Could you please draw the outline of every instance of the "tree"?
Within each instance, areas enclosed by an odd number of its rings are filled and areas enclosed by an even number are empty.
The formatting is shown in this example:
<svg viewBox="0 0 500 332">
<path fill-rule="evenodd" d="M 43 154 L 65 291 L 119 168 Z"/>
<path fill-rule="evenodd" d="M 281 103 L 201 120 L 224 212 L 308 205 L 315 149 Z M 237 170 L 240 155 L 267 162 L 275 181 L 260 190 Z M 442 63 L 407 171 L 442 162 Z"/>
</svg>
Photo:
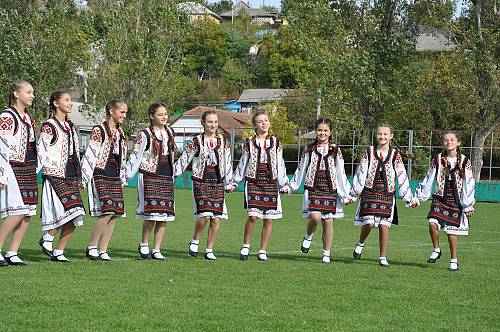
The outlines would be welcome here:
<svg viewBox="0 0 500 332">
<path fill-rule="evenodd" d="M 295 142 L 296 132 L 297 126 L 293 122 L 289 121 L 288 117 L 287 110 L 280 102 L 274 102 L 266 105 L 265 109 L 269 117 L 271 125 L 271 129 L 274 130 L 274 134 L 278 137 L 283 144 L 290 144 Z"/>
<path fill-rule="evenodd" d="M 46 118 L 48 113 L 48 98 L 51 92 L 57 89 L 65 89 L 78 90 L 76 68 L 87 66 L 90 60 L 89 45 L 89 37 L 82 29 L 80 22 L 81 13 L 77 12 L 74 1 L 39 1 L 3 1 L 0 10 L 0 34 L 2 38 L 0 45 L 0 87 L 2 91 L 6 91 L 13 80 L 20 79 L 30 81 L 35 89 L 35 97 L 33 108 L 35 118 L 40 121 Z"/>
<path fill-rule="evenodd" d="M 252 76 L 247 70 L 238 64 L 236 60 L 230 59 L 224 65 L 222 69 L 221 75 L 222 83 L 222 88 L 227 95 L 235 95 L 240 94 L 245 88 L 249 88 L 251 86 Z"/>
<path fill-rule="evenodd" d="M 500 13 L 498 9 L 496 0 L 474 0 L 469 2 L 470 6 L 465 16 L 460 20 L 457 31 L 457 37 L 459 41 L 459 51 L 475 73 L 474 89 L 477 98 L 476 119 L 472 142 L 474 147 L 471 154 L 472 165 L 475 179 L 479 181 L 483 157 L 483 147 L 486 139 L 500 123 L 500 28 Z"/>
<path fill-rule="evenodd" d="M 183 63 L 185 74 L 196 73 L 199 81 L 205 78 L 211 79 L 215 77 L 219 77 L 220 72 L 223 66 L 229 58 L 229 53 L 228 36 L 226 32 L 220 25 L 208 20 L 200 20 L 193 23 L 188 35 L 186 39 L 185 59 Z"/>
<path fill-rule="evenodd" d="M 231 11 L 233 6 L 233 1 L 227 0 L 220 0 L 222 1 L 215 2 L 211 4 L 210 3 L 206 4 L 207 8 L 208 8 L 216 13 L 220 14 L 224 12 Z"/>
<path fill-rule="evenodd" d="M 92 97 L 90 106 L 93 111 L 100 110 L 107 101 L 114 98 L 120 98 L 127 102 L 129 109 L 128 130 L 132 131 L 138 123 L 149 121 L 146 115 L 148 105 L 156 101 L 168 102 L 172 112 L 177 111 L 172 107 L 182 107 L 178 102 L 186 97 L 195 88 L 180 72 L 186 36 L 189 26 L 186 14 L 178 12 L 174 2 L 155 0 L 145 1 L 139 0 L 118 2 L 103 0 L 94 0 L 87 2 L 94 16 L 95 29 L 99 29 L 99 33 L 94 33 L 97 37 L 93 45 L 94 62 L 89 69 L 89 93 Z"/>
</svg>

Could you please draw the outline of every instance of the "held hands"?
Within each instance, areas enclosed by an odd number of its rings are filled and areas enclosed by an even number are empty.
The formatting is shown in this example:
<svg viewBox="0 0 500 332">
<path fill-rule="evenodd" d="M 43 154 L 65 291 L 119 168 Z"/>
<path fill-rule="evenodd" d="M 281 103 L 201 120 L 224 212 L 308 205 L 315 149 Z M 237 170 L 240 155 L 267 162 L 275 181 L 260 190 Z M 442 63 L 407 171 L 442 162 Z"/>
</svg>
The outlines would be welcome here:
<svg viewBox="0 0 500 332">
<path fill-rule="evenodd" d="M 474 210 L 466 212 L 463 213 L 468 217 L 469 217 L 473 216 L 474 212 Z"/>
<path fill-rule="evenodd" d="M 234 191 L 236 187 L 234 185 L 230 185 L 226 187 L 225 192 L 230 193 L 234 192 Z"/>
<path fill-rule="evenodd" d="M 0 190 L 1 190 L 5 189 L 6 185 L 1 183 L 0 184 Z"/>
<path fill-rule="evenodd" d="M 284 187 L 280 189 L 280 193 L 285 194 L 291 194 L 290 188 L 288 187 Z"/>
</svg>

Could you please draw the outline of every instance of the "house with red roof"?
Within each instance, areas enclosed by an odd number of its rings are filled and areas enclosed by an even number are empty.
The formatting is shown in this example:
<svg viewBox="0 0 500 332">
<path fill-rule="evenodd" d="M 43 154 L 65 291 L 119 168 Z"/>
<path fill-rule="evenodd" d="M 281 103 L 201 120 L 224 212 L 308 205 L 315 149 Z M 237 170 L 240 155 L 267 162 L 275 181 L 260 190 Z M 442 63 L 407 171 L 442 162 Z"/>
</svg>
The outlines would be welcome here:
<svg viewBox="0 0 500 332">
<path fill-rule="evenodd" d="M 178 148 L 184 151 L 184 147 L 190 142 L 192 137 L 204 131 L 201 122 L 201 118 L 203 113 L 208 110 L 213 110 L 218 115 L 219 121 L 219 131 L 226 135 L 231 136 L 233 129 L 244 128 L 251 127 L 250 122 L 250 117 L 246 114 L 238 113 L 202 106 L 197 106 L 197 107 L 186 112 L 171 122 L 170 127 L 175 131 L 175 140 Z"/>
</svg>

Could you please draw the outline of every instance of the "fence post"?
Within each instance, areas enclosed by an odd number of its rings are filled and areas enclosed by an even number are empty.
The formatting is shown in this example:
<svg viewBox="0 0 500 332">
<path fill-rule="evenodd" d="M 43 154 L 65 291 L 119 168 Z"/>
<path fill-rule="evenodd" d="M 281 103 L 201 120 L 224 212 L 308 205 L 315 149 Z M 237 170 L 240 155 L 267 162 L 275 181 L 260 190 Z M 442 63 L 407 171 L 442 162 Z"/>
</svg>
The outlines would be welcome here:
<svg viewBox="0 0 500 332">
<path fill-rule="evenodd" d="M 235 137 L 235 128 L 231 128 L 231 161 L 234 162 L 234 153 Z"/>
<path fill-rule="evenodd" d="M 299 133 L 298 146 L 297 161 L 298 163 L 300 162 L 301 152 L 301 141 L 302 131 L 303 130 L 299 129 Z"/>
<path fill-rule="evenodd" d="M 491 181 L 492 177 L 492 169 L 493 151 L 493 145 L 494 135 L 494 131 L 491 132 L 490 149 L 490 153 L 489 170 L 489 179 L 487 180 Z"/>
<path fill-rule="evenodd" d="M 414 134 L 413 130 L 409 130 L 408 133 L 408 151 L 410 155 L 413 153 L 413 134 Z M 410 157 L 408 160 L 408 171 L 407 173 L 409 181 L 411 181 L 412 177 L 412 160 Z"/>
<path fill-rule="evenodd" d="M 355 156 L 355 146 L 356 134 L 356 130 L 353 131 L 352 140 L 352 149 L 351 166 L 351 174 L 354 178 L 354 170 L 355 158 L 358 156 Z"/>
</svg>

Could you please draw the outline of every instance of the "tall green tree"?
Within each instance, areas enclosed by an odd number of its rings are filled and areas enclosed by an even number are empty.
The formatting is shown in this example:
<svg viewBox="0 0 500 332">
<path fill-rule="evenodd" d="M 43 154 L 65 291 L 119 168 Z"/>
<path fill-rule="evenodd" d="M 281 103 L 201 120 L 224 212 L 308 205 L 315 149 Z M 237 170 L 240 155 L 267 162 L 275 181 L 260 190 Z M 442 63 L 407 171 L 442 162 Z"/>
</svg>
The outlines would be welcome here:
<svg viewBox="0 0 500 332">
<path fill-rule="evenodd" d="M 13 1 L 5 0 L 0 7 L 0 34 L 1 38 L 0 47 L 0 89 L 6 97 L 8 88 L 12 81 L 19 79 L 30 81 L 35 88 L 34 115 L 39 120 L 45 119 L 48 113 L 48 106 L 47 101 L 50 93 L 57 89 L 78 89 L 77 85 L 78 77 L 76 73 L 78 68 L 87 66 L 91 57 L 89 51 L 90 37 L 84 31 L 80 23 L 81 14 L 77 10 L 73 1 L 66 0 L 38 1 L 19 0 Z M 1 103 L 5 105 L 9 102 L 5 98 Z"/>
<path fill-rule="evenodd" d="M 246 88 L 250 88 L 251 86 L 252 77 L 250 73 L 233 59 L 229 59 L 224 65 L 222 69 L 221 75 L 222 83 L 221 85 L 226 94 L 235 96 L 239 94 Z"/>
<path fill-rule="evenodd" d="M 226 31 L 218 24 L 208 20 L 198 20 L 193 23 L 186 38 L 183 65 L 185 74 L 196 73 L 198 80 L 217 78 L 220 74 L 222 68 L 229 58 L 229 50 L 228 35 Z"/>
<path fill-rule="evenodd" d="M 120 98 L 127 102 L 129 109 L 129 129 L 131 130 L 139 123 L 149 121 L 146 115 L 148 105 L 155 101 L 163 101 L 168 103 L 173 112 L 178 111 L 173 107 L 183 107 L 177 102 L 190 94 L 195 87 L 181 74 L 181 63 L 183 58 L 186 35 L 189 30 L 189 24 L 185 14 L 178 12 L 174 2 L 159 0 L 137 0 L 125 1 L 89 0 L 88 2 L 93 14 L 97 39 L 93 45 L 94 61 L 89 70 L 89 89 L 91 108 L 95 111 L 101 109 L 106 102 L 113 98 Z"/>
<path fill-rule="evenodd" d="M 465 14 L 457 24 L 456 29 L 458 44 L 458 50 L 466 61 L 467 66 L 474 72 L 474 90 L 477 102 L 475 106 L 475 125 L 472 142 L 474 147 L 471 154 L 474 176 L 479 181 L 483 157 L 483 147 L 487 138 L 500 123 L 500 14 L 497 0 L 473 0 L 468 2 L 469 6 Z"/>
</svg>

